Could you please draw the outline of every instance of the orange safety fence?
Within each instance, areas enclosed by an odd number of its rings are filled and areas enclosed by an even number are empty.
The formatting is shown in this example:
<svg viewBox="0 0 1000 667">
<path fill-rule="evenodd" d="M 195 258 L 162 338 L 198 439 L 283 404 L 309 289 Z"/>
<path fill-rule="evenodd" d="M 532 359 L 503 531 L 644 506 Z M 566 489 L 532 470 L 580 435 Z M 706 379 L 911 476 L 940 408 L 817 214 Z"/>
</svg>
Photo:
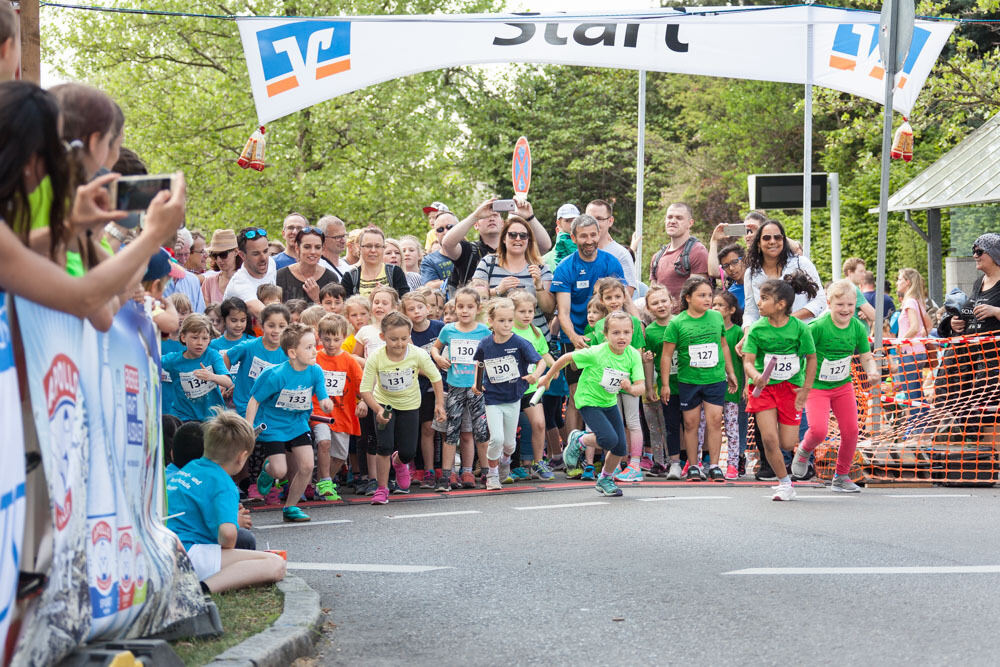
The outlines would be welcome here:
<svg viewBox="0 0 1000 667">
<path fill-rule="evenodd" d="M 1000 403 L 1000 336 L 967 336 L 951 338 L 907 339 L 885 339 L 882 354 L 876 356 L 881 368 L 881 382 L 877 385 L 870 384 L 857 356 L 853 362 L 853 381 L 858 400 L 860 437 L 850 475 L 855 481 L 990 484 L 997 482 L 1000 474 L 1000 427 L 997 420 Z M 816 449 L 815 465 L 818 477 L 829 479 L 833 477 L 839 443 L 836 421 L 831 414 L 828 438 Z"/>
</svg>

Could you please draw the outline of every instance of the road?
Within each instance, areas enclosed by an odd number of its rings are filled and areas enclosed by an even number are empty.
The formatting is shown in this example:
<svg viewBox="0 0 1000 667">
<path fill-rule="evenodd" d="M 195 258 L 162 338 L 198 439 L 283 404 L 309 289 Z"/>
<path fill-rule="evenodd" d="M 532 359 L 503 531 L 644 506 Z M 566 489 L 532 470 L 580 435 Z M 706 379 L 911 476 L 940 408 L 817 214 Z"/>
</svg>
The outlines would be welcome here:
<svg viewBox="0 0 1000 667">
<path fill-rule="evenodd" d="M 276 510 L 253 514 L 259 546 L 287 549 L 290 569 L 319 591 L 332 623 L 318 659 L 321 664 L 395 665 L 405 661 L 415 664 L 634 664 L 642 660 L 668 664 L 996 664 L 1000 658 L 994 637 L 1000 625 L 1000 491 L 987 488 L 867 489 L 860 495 L 838 495 L 820 487 L 800 487 L 798 502 L 770 502 L 767 485 L 658 482 L 626 488 L 623 498 L 602 498 L 588 486 L 541 492 L 512 492 L 393 502 L 385 506 L 358 505 L 312 508 L 313 524 L 282 525 Z"/>
</svg>

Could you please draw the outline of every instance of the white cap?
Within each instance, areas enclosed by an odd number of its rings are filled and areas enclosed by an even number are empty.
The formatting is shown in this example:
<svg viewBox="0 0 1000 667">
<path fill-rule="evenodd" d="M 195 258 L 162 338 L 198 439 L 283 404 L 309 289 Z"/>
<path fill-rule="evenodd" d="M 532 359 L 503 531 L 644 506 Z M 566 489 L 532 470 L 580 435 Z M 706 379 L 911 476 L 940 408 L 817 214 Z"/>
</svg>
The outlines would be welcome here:
<svg viewBox="0 0 1000 667">
<path fill-rule="evenodd" d="M 568 203 L 561 206 L 558 210 L 556 215 L 557 219 L 572 219 L 577 217 L 581 214 L 579 210 L 575 205 Z"/>
</svg>

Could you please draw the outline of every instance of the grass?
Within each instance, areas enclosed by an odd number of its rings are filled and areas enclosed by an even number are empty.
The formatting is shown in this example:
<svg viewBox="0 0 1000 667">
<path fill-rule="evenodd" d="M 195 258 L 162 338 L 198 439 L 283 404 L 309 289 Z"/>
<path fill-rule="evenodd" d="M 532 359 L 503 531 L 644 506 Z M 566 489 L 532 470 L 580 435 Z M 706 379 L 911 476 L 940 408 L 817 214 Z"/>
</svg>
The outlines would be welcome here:
<svg viewBox="0 0 1000 667">
<path fill-rule="evenodd" d="M 204 665 L 220 653 L 269 627 L 281 615 L 283 608 L 283 596 L 274 584 L 266 587 L 259 587 L 212 594 L 212 598 L 219 610 L 222 623 L 225 632 L 221 637 L 201 639 L 182 639 L 171 642 L 171 646 L 185 665 Z"/>
</svg>

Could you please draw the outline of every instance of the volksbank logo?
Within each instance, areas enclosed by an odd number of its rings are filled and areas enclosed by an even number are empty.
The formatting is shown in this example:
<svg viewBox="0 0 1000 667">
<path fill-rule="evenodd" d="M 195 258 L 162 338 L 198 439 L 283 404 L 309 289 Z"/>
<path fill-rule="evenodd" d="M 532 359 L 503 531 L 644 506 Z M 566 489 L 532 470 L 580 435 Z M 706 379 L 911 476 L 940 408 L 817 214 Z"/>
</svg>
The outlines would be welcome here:
<svg viewBox="0 0 1000 667">
<path fill-rule="evenodd" d="M 350 22 L 306 20 L 284 24 L 258 32 L 257 37 L 268 97 L 272 97 L 326 77 L 350 70 Z"/>
<path fill-rule="evenodd" d="M 840 24 L 836 30 L 829 60 L 829 67 L 840 70 L 862 72 L 877 80 L 883 80 L 885 70 L 878 53 L 879 39 L 879 26 L 875 24 Z M 931 34 L 928 30 L 915 26 L 909 52 L 903 65 L 898 84 L 898 89 L 903 89 L 914 66 Z"/>
</svg>

